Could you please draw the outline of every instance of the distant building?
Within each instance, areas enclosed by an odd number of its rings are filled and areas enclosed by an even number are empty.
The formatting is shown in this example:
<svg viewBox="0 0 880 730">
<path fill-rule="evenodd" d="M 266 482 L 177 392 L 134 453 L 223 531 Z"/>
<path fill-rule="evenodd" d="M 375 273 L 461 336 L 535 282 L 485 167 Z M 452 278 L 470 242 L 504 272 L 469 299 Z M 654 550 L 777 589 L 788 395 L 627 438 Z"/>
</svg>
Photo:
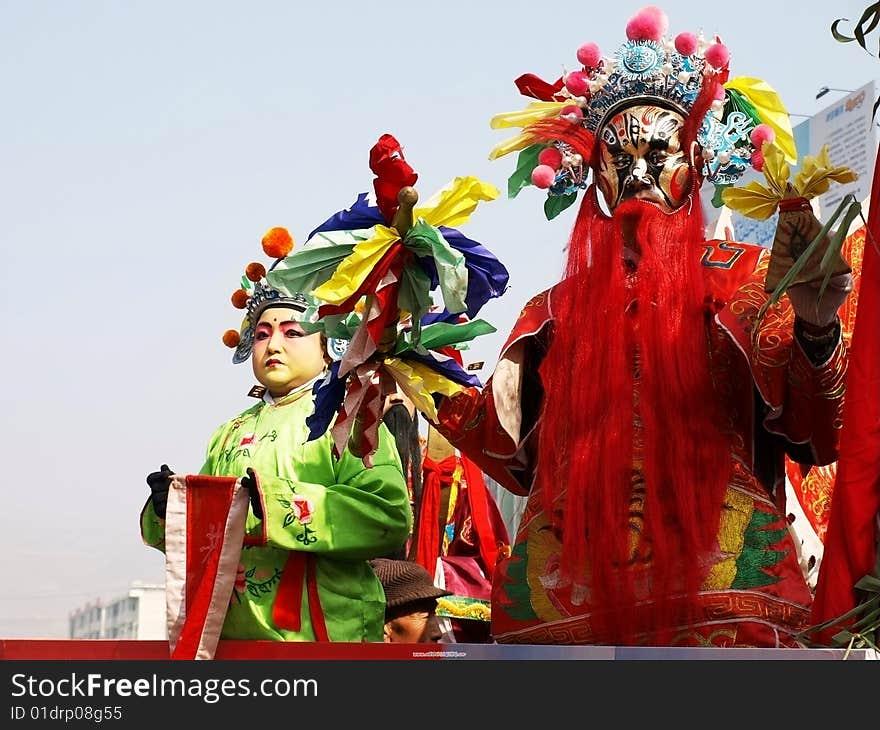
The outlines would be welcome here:
<svg viewBox="0 0 880 730">
<path fill-rule="evenodd" d="M 161 585 L 152 585 L 134 581 L 126 595 L 116 598 L 105 604 L 99 599 L 73 611 L 68 618 L 69 627 L 68 634 L 70 639 L 117 639 L 160 640 L 167 639 L 165 597 L 165 587 Z"/>
</svg>

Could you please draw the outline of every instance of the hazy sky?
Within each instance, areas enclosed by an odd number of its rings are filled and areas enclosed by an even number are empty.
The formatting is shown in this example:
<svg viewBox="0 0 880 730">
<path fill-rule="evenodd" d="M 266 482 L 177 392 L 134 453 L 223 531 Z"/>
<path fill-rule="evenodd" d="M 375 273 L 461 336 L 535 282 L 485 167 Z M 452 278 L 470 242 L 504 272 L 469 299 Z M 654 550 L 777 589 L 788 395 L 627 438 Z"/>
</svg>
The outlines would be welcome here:
<svg viewBox="0 0 880 730">
<path fill-rule="evenodd" d="M 141 544 L 137 518 L 148 492 L 144 476 L 165 461 L 180 474 L 200 469 L 209 436 L 221 422 L 253 404 L 245 394 L 254 381 L 248 364 L 234 366 L 220 335 L 241 322 L 228 299 L 249 260 L 265 261 L 260 238 L 270 226 L 286 226 L 300 243 L 310 229 L 372 187 L 367 152 L 383 132 L 395 134 L 416 171 L 423 200 L 458 175 L 476 175 L 504 190 L 515 156 L 489 163 L 487 152 L 510 132 L 488 128 L 492 115 L 526 106 L 512 80 L 527 71 L 552 81 L 575 62 L 576 47 L 592 39 L 608 54 L 623 41 L 626 19 L 644 3 L 422 2 L 212 2 L 3 0 L 0 4 L 0 78 L 3 108 L 0 139 L 0 304 L 7 335 L 1 364 L 3 421 L 0 450 L 5 476 L 0 522 L 1 547 L 0 637 L 66 636 L 68 611 L 96 598 L 109 600 L 125 593 L 132 580 L 163 581 L 163 555 Z M 816 101 L 821 85 L 852 90 L 879 76 L 877 60 L 856 45 L 835 43 L 828 28 L 836 17 L 858 18 L 867 0 L 715 3 L 678 0 L 665 3 L 673 34 L 685 30 L 719 33 L 732 51 L 732 75 L 761 76 L 778 91 L 792 113 L 811 115 L 834 100 L 836 92 Z M 557 279 L 574 207 L 549 224 L 542 216 L 543 195 L 530 188 L 513 201 L 503 197 L 481 207 L 462 230 L 494 251 L 510 270 L 510 290 L 482 312 L 500 331 L 474 345 L 467 359 L 486 359 L 485 378 L 522 303 Z"/>
</svg>

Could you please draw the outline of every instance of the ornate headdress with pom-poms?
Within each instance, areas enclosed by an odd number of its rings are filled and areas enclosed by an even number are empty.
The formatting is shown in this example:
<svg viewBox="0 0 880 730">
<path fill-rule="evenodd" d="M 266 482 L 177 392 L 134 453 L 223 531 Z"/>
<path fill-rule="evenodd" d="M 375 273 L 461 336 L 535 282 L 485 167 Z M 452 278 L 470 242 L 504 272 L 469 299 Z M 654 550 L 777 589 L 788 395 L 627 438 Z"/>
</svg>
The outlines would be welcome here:
<svg viewBox="0 0 880 730">
<path fill-rule="evenodd" d="M 258 262 L 251 262 L 246 266 L 240 288 L 233 292 L 231 299 L 233 306 L 246 312 L 239 330 L 230 329 L 224 333 L 222 339 L 225 345 L 234 349 L 233 362 L 237 364 L 248 360 L 252 352 L 254 330 L 262 313 L 269 307 L 280 306 L 289 308 L 299 313 L 299 321 L 306 322 L 314 320 L 316 316 L 316 303 L 300 292 L 289 292 L 282 286 L 269 284 L 266 279 L 267 271 L 264 265 Z M 269 230 L 262 238 L 262 247 L 265 254 L 275 260 L 268 271 L 275 268 L 293 249 L 294 241 L 289 232 L 283 227 L 276 227 Z"/>
<path fill-rule="evenodd" d="M 580 67 L 566 73 L 553 84 L 527 73 L 515 82 L 522 94 L 538 99 L 522 111 L 496 115 L 491 123 L 492 128 L 521 127 L 523 132 L 493 148 L 490 160 L 520 150 L 519 165 L 509 181 L 508 192 L 511 198 L 529 184 L 549 191 L 544 213 L 551 219 L 573 202 L 578 191 L 587 187 L 597 136 L 610 118 L 621 109 L 636 105 L 655 105 L 676 111 L 686 120 L 685 134 L 702 148 L 701 175 L 720 189 L 734 184 L 750 166 L 760 170 L 763 164 L 762 144 L 775 142 L 788 161 L 797 161 L 789 116 L 773 89 L 759 79 L 742 77 L 728 80 L 730 52 L 718 36 L 709 42 L 700 34 L 684 32 L 668 37 L 669 20 L 662 9 L 647 5 L 630 18 L 626 26 L 626 41 L 610 55 L 604 56 L 596 42 L 584 43 L 576 52 Z"/>
</svg>

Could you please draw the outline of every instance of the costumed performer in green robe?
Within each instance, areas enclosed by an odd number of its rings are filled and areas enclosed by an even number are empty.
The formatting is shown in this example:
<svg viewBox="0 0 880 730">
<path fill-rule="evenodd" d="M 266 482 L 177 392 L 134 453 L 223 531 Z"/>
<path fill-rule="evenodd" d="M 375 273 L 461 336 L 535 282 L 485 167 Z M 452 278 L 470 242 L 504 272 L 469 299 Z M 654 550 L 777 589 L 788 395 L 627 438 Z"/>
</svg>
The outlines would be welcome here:
<svg viewBox="0 0 880 730">
<path fill-rule="evenodd" d="M 382 586 L 367 560 L 399 550 L 409 536 L 411 520 L 406 484 L 394 441 L 384 425 L 380 426 L 378 447 L 369 469 L 346 448 L 336 456 L 330 430 L 310 442 L 306 420 L 315 410 L 311 391 L 327 370 L 330 349 L 321 333 L 307 334 L 301 323 L 308 321 L 314 310 L 304 296 L 269 286 L 261 263 L 248 266 L 244 287 L 233 295 L 233 304 L 248 310 L 240 331 L 230 330 L 224 336 L 225 344 L 236 348 L 233 363 L 249 360 L 260 385 L 250 392 L 261 400 L 219 427 L 212 437 L 200 475 L 243 476 L 242 483 L 249 489 L 251 505 L 246 524 L 245 542 L 221 639 L 301 641 L 382 641 L 385 601 Z M 164 551 L 166 502 L 172 471 L 165 464 L 146 478 L 152 492 L 140 516 L 144 543 Z M 280 260 L 292 248 L 292 239 L 285 229 L 272 229 L 263 240 L 264 251 Z"/>
</svg>

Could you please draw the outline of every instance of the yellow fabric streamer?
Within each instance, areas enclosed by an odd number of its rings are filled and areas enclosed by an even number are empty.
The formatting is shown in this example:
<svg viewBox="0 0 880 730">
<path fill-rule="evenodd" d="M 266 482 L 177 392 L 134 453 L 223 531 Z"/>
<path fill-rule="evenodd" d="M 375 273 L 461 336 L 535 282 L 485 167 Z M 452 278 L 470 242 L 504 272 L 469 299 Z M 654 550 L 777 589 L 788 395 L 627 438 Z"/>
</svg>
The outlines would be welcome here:
<svg viewBox="0 0 880 730">
<path fill-rule="evenodd" d="M 535 101 L 520 111 L 499 113 L 490 120 L 490 128 L 495 129 L 515 127 L 523 128 L 538 120 L 557 115 L 563 107 L 572 103 L 571 101 L 562 102 L 546 101 Z"/>
<path fill-rule="evenodd" d="M 494 160 L 509 154 L 523 149 L 535 143 L 535 135 L 527 131 L 525 131 L 497 145 L 490 151 L 489 160 Z"/>
<path fill-rule="evenodd" d="M 429 420 L 437 422 L 437 414 L 432 393 L 438 393 L 442 395 L 451 396 L 463 390 L 463 386 L 441 375 L 424 364 L 404 361 L 399 358 L 392 357 L 384 360 L 383 364 L 385 368 L 392 376 L 403 392 L 413 403 L 418 410 L 424 413 Z"/>
<path fill-rule="evenodd" d="M 786 160 L 794 164 L 797 160 L 797 152 L 791 125 L 790 117 L 778 94 L 771 86 L 761 79 L 750 77 L 741 76 L 729 80 L 724 84 L 724 88 L 733 89 L 741 93 L 755 108 L 762 122 L 773 128 L 776 134 L 775 143 L 782 151 Z"/>
<path fill-rule="evenodd" d="M 413 216 L 416 220 L 420 217 L 433 226 L 457 227 L 467 222 L 480 201 L 491 201 L 497 198 L 501 192 L 494 186 L 481 181 L 473 176 L 455 178 L 453 182 L 431 198 L 424 207 L 416 207 L 413 211 Z"/>
<path fill-rule="evenodd" d="M 353 295 L 392 244 L 400 239 L 398 231 L 377 223 L 373 238 L 357 243 L 351 253 L 337 267 L 333 275 L 323 284 L 311 292 L 313 296 L 330 304 L 339 305 Z"/>
<path fill-rule="evenodd" d="M 520 111 L 500 113 L 494 116 L 490 121 L 490 127 L 494 129 L 516 127 L 525 128 L 537 121 L 557 115 L 563 107 L 572 103 L 571 101 L 560 102 L 550 101 L 535 101 Z M 493 148 L 489 155 L 489 160 L 494 160 L 513 152 L 523 149 L 533 143 L 535 137 L 526 130 L 519 134 L 500 143 Z"/>
<path fill-rule="evenodd" d="M 391 245 L 400 239 L 398 232 L 392 228 L 377 223 L 372 237 L 355 245 L 351 253 L 342 261 L 329 279 L 310 293 L 326 303 L 337 305 L 341 304 L 354 294 Z M 458 227 L 468 220 L 480 201 L 490 201 L 496 199 L 500 193 L 496 187 L 473 176 L 455 178 L 453 182 L 431 198 L 425 206 L 414 208 L 413 215 L 415 219 L 422 218 L 432 226 Z"/>
</svg>

